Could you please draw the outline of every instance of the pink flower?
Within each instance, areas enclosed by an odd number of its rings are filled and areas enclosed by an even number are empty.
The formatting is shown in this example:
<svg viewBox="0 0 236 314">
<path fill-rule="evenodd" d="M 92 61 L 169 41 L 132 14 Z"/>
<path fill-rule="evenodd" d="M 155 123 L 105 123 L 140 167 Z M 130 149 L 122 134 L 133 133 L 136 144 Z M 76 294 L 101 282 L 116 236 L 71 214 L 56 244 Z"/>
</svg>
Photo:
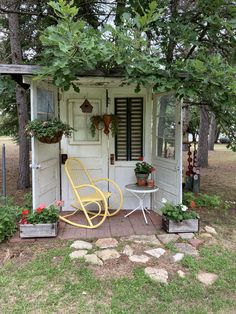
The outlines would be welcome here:
<svg viewBox="0 0 236 314">
<path fill-rule="evenodd" d="M 64 201 L 62 200 L 56 200 L 55 203 L 55 205 L 59 207 L 64 206 Z"/>
<path fill-rule="evenodd" d="M 44 208 L 40 207 L 38 207 L 37 209 L 36 207 L 36 212 L 39 213 L 41 213 L 42 212 Z"/>
<path fill-rule="evenodd" d="M 41 203 L 37 209 L 41 209 L 42 210 L 46 208 L 46 204 L 43 203 L 42 205 Z"/>
<path fill-rule="evenodd" d="M 196 206 L 196 203 L 193 201 L 192 202 L 191 200 L 190 205 L 193 210 Z"/>
</svg>

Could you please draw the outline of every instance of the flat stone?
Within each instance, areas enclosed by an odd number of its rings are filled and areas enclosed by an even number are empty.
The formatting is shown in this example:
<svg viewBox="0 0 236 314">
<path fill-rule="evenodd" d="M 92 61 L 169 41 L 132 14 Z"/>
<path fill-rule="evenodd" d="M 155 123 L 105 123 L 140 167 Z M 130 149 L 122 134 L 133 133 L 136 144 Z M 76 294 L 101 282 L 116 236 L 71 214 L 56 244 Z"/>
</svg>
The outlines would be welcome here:
<svg viewBox="0 0 236 314">
<path fill-rule="evenodd" d="M 88 250 L 92 249 L 92 244 L 88 242 L 80 240 L 76 240 L 78 241 L 74 241 L 71 245 L 70 247 L 72 248 L 79 249 L 84 249 Z"/>
<path fill-rule="evenodd" d="M 205 242 L 199 239 L 193 238 L 195 239 L 191 239 L 187 242 L 197 249 L 200 245 L 204 243 Z"/>
<path fill-rule="evenodd" d="M 146 275 L 153 280 L 159 282 L 167 284 L 168 282 L 168 272 L 164 269 L 153 267 L 146 267 L 145 270 L 144 269 Z"/>
<path fill-rule="evenodd" d="M 73 259 L 82 258 L 86 255 L 88 251 L 86 250 L 80 250 L 78 251 L 73 251 L 72 254 L 71 252 L 69 256 L 73 261 Z"/>
<path fill-rule="evenodd" d="M 193 238 L 194 237 L 194 233 L 179 233 L 179 237 L 180 235 L 181 239 L 188 240 Z"/>
<path fill-rule="evenodd" d="M 146 263 L 148 262 L 150 258 L 148 256 L 144 255 L 131 255 L 133 256 L 129 256 L 129 260 L 133 262 L 142 263 Z"/>
<path fill-rule="evenodd" d="M 133 250 L 129 245 L 125 245 L 123 252 L 123 254 L 129 256 L 133 255 Z"/>
<path fill-rule="evenodd" d="M 171 242 L 176 242 L 178 240 L 179 236 L 180 235 L 174 234 L 160 234 L 162 235 L 157 235 L 158 238 L 162 243 L 167 244 Z"/>
<path fill-rule="evenodd" d="M 170 257 L 170 262 L 174 263 L 178 262 L 182 260 L 184 256 L 184 253 L 177 253 L 173 255 Z"/>
<path fill-rule="evenodd" d="M 118 241 L 116 239 L 112 238 L 100 238 L 102 239 L 98 239 L 95 243 L 96 246 L 102 249 L 117 247 L 118 243 Z"/>
<path fill-rule="evenodd" d="M 125 239 L 127 239 L 127 240 L 135 243 L 139 243 L 153 245 L 157 245 L 155 246 L 161 245 L 160 241 L 157 239 L 155 235 L 133 235 L 131 236 Z"/>
<path fill-rule="evenodd" d="M 102 266 L 103 264 L 102 260 L 97 257 L 97 255 L 93 254 L 89 254 L 84 256 L 85 261 L 89 263 L 94 265 L 98 265 Z"/>
<path fill-rule="evenodd" d="M 202 232 L 204 233 L 200 233 L 199 237 L 205 240 L 206 239 L 212 238 L 213 237 L 210 233 Z"/>
<path fill-rule="evenodd" d="M 158 258 L 163 255 L 166 251 L 165 249 L 161 248 L 157 248 L 155 249 L 147 250 L 144 252 L 154 257 Z"/>
<path fill-rule="evenodd" d="M 215 229 L 216 228 L 214 228 L 210 226 L 205 226 L 205 228 L 204 228 L 207 233 L 214 234 L 216 235 L 217 233 Z"/>
<path fill-rule="evenodd" d="M 201 272 L 199 272 L 196 277 L 199 281 L 207 286 L 212 285 L 217 279 L 218 277 L 219 276 L 213 273 Z"/>
<path fill-rule="evenodd" d="M 181 253 L 188 254 L 186 255 L 198 256 L 199 254 L 198 252 L 194 247 L 187 243 L 175 243 L 175 246 L 177 250 Z"/>
<path fill-rule="evenodd" d="M 183 270 L 178 270 L 177 273 L 178 274 L 180 278 L 185 278 L 186 276 L 185 272 L 181 271 Z"/>
<path fill-rule="evenodd" d="M 114 249 L 106 249 L 104 250 L 95 252 L 96 255 L 104 261 L 111 259 L 116 259 L 120 257 L 120 254 Z"/>
</svg>

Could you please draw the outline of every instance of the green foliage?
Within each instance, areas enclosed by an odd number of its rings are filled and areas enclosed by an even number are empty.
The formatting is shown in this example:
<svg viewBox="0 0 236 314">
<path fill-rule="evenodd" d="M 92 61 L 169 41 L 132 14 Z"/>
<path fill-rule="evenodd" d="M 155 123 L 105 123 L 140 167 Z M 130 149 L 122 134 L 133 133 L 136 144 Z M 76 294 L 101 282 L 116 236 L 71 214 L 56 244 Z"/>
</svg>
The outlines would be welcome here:
<svg viewBox="0 0 236 314">
<path fill-rule="evenodd" d="M 21 216 L 20 223 L 23 224 L 37 224 L 50 223 L 54 223 L 58 221 L 59 219 L 59 206 L 54 204 L 47 207 L 45 205 L 41 205 L 33 211 L 34 210 L 22 209 L 21 212 Z"/>
<path fill-rule="evenodd" d="M 63 134 L 67 137 L 71 136 L 72 132 L 74 129 L 67 124 L 57 119 L 47 120 L 49 121 L 44 121 L 36 119 L 37 120 L 30 121 L 26 126 L 25 130 L 28 136 L 35 136 L 36 138 L 47 137 L 52 138 L 59 133 Z"/>
<path fill-rule="evenodd" d="M 135 174 L 137 173 L 141 173 L 148 174 L 155 170 L 152 165 L 144 161 L 136 163 L 135 169 L 134 170 Z"/>
<path fill-rule="evenodd" d="M 30 192 L 26 193 L 25 193 L 23 197 L 23 207 L 30 208 L 32 207 L 32 193 Z"/>
<path fill-rule="evenodd" d="M 199 216 L 195 211 L 191 210 L 188 209 L 186 205 L 180 204 L 174 205 L 173 203 L 165 202 L 163 207 L 160 208 L 161 211 L 164 216 L 170 220 L 177 221 L 175 222 L 180 222 L 184 220 L 191 219 L 199 218 Z"/>
<path fill-rule="evenodd" d="M 0 208 L 0 242 L 1 242 L 8 239 L 15 233 L 17 224 L 17 209 L 15 206 L 5 205 L 1 205 Z"/>
<path fill-rule="evenodd" d="M 200 193 L 196 195 L 194 193 L 190 192 L 187 192 L 183 194 L 183 203 L 187 205 L 189 205 L 193 200 L 195 203 L 196 207 L 213 208 L 217 208 L 221 206 L 222 204 L 221 198 L 220 197 L 216 195 L 212 195 L 204 194 Z"/>
</svg>

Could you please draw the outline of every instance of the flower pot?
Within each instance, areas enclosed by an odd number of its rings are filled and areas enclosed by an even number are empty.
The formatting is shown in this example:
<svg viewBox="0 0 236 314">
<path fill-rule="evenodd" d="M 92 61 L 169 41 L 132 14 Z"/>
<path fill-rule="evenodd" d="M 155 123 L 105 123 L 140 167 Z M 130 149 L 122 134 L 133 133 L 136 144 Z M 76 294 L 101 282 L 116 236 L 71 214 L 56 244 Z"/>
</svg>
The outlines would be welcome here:
<svg viewBox="0 0 236 314">
<path fill-rule="evenodd" d="M 45 136 L 38 138 L 39 141 L 43 143 L 51 144 L 60 142 L 60 141 L 62 138 L 63 132 L 59 132 L 52 138 L 48 136 Z"/>
<path fill-rule="evenodd" d="M 137 185 L 142 186 L 143 186 L 147 185 L 147 181 L 149 174 L 147 173 L 136 173 Z"/>
<path fill-rule="evenodd" d="M 109 133 L 109 126 L 112 120 L 112 116 L 107 114 L 106 114 L 104 115 L 103 116 L 104 128 L 104 132 L 107 136 Z"/>
<path fill-rule="evenodd" d="M 165 216 L 163 214 L 162 219 L 162 226 L 164 230 L 168 233 L 182 233 L 195 232 L 199 232 L 200 225 L 199 220 L 198 218 L 192 219 L 187 219 L 180 222 L 176 222 L 172 220 L 170 220 Z"/>
<path fill-rule="evenodd" d="M 20 237 L 23 238 L 29 238 L 48 237 L 56 237 L 59 229 L 59 222 L 54 223 L 36 224 L 20 224 Z"/>
</svg>

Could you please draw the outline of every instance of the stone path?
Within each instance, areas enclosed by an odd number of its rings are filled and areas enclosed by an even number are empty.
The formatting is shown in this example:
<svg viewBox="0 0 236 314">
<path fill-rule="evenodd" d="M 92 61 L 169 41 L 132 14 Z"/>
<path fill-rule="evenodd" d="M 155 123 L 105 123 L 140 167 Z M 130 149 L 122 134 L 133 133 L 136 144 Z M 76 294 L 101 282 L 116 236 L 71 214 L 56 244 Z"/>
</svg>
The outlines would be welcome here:
<svg viewBox="0 0 236 314">
<path fill-rule="evenodd" d="M 180 261 L 187 255 L 191 255 L 195 258 L 200 258 L 198 248 L 205 243 L 209 243 L 209 240 L 218 241 L 214 238 L 217 234 L 216 230 L 210 226 L 206 226 L 200 233 L 196 235 L 192 233 L 170 234 L 165 233 L 156 235 L 134 235 L 117 239 L 113 238 L 101 238 L 93 243 L 79 240 L 75 241 L 71 244 L 72 251 L 69 256 L 71 260 L 82 259 L 87 263 L 99 267 L 106 267 L 108 261 L 114 260 L 119 261 L 120 258 L 125 257 L 128 261 L 134 265 L 138 264 L 143 265 L 145 274 L 152 280 L 167 284 L 170 280 L 169 272 L 174 269 L 175 273 L 182 279 L 189 275 L 181 267 Z M 195 276 L 204 286 L 213 285 L 219 276 L 213 273 L 200 272 Z"/>
</svg>

